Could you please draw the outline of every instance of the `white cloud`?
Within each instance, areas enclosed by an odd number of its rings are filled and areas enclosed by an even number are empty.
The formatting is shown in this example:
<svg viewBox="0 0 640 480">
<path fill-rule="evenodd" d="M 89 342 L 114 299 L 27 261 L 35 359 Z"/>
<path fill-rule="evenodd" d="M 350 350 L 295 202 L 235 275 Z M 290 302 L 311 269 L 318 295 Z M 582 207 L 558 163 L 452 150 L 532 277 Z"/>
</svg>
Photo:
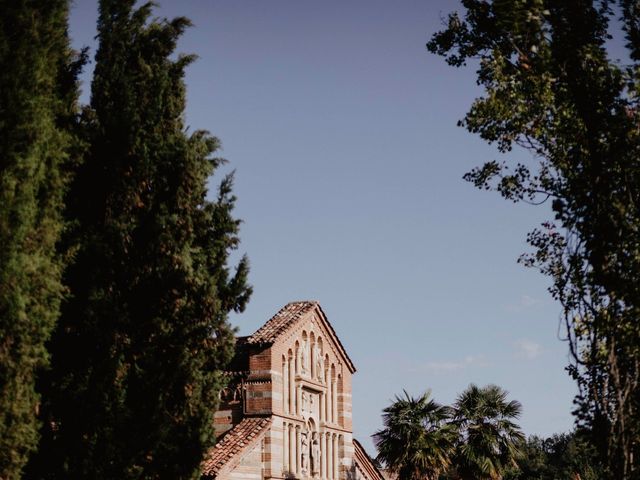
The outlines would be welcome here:
<svg viewBox="0 0 640 480">
<path fill-rule="evenodd" d="M 505 310 L 512 312 L 521 312 L 536 306 L 542 303 L 541 300 L 537 299 L 525 294 L 520 297 L 517 302 L 505 305 Z"/>
<path fill-rule="evenodd" d="M 520 303 L 524 308 L 528 308 L 536 305 L 541 302 L 540 301 L 528 295 L 522 295 L 521 298 Z"/>
<path fill-rule="evenodd" d="M 521 339 L 514 342 L 517 352 L 517 356 L 521 358 L 532 359 L 536 359 L 542 352 L 542 347 L 537 343 L 530 340 L 525 339 Z"/>
<path fill-rule="evenodd" d="M 423 369 L 429 372 L 438 374 L 439 373 L 448 373 L 465 369 L 471 367 L 485 367 L 489 366 L 489 363 L 483 355 L 470 355 L 459 361 L 452 361 L 428 362 L 423 365 Z"/>
</svg>

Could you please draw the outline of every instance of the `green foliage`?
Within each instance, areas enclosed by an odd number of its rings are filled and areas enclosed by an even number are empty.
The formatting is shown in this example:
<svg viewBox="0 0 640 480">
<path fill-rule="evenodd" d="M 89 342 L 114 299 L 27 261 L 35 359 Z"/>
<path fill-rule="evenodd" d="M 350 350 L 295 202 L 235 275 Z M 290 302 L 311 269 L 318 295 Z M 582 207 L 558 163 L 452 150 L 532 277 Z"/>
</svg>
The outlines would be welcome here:
<svg viewBox="0 0 640 480">
<path fill-rule="evenodd" d="M 77 89 L 76 76 L 83 59 L 74 62 L 66 33 L 68 2 L 64 0 L 1 0 L 0 5 L 0 139 L 0 478 L 7 480 L 20 478 L 22 469 L 38 441 L 38 425 L 37 416 L 40 400 L 35 388 L 36 374 L 48 364 L 49 358 L 45 346 L 59 314 L 59 306 L 64 293 L 60 280 L 65 258 L 54 249 L 64 226 L 61 214 L 70 165 L 76 161 L 81 146 L 74 134 Z"/>
<path fill-rule="evenodd" d="M 183 122 L 185 103 L 184 68 L 194 59 L 190 56 L 173 57 L 178 39 L 190 23 L 186 18 L 149 21 L 153 6 L 149 3 L 134 9 L 134 0 L 101 0 L 98 27 L 99 46 L 92 88 L 91 108 L 85 114 L 84 123 L 89 149 L 87 158 L 71 186 L 66 213 L 72 226 L 64 237 L 64 245 L 75 252 L 74 262 L 64 275 L 72 296 L 63 305 L 61 319 L 50 344 L 53 359 L 51 372 L 41 380 L 45 394 L 43 441 L 37 458 L 30 463 L 29 478 L 120 479 L 194 479 L 200 477 L 199 468 L 204 452 L 214 444 L 213 417 L 222 383 L 221 372 L 232 353 L 233 331 L 226 319 L 231 310 L 242 311 L 252 290 L 247 284 L 248 262 L 243 258 L 233 273 L 227 265 L 230 251 L 237 247 L 239 221 L 232 216 L 234 201 L 231 176 L 221 181 L 216 197 L 207 201 L 207 180 L 223 160 L 211 157 L 219 146 L 218 140 L 201 130 L 188 135 Z"/>
<path fill-rule="evenodd" d="M 449 467 L 455 432 L 446 422 L 450 415 L 450 409 L 430 399 L 430 391 L 417 398 L 413 398 L 405 390 L 404 397 L 397 397 L 391 405 L 384 409 L 383 420 L 384 428 L 373 435 L 378 452 L 377 461 L 383 463 L 402 479 L 410 480 L 427 479 L 437 479 L 439 474 Z"/>
<path fill-rule="evenodd" d="M 521 415 L 521 404 L 515 400 L 507 401 L 507 392 L 495 385 L 480 387 L 472 384 L 459 395 L 453 406 L 452 422 L 458 432 L 458 441 L 454 461 L 456 472 L 460 479 L 487 480 L 501 479 L 507 468 L 517 466 L 516 462 L 524 437 L 518 425 L 512 421 Z"/>
<path fill-rule="evenodd" d="M 521 404 L 515 400 L 507 401 L 507 392 L 492 384 L 481 388 L 472 384 L 458 398 L 453 407 L 443 406 L 430 399 L 430 391 L 415 399 L 404 392 L 404 397 L 397 397 L 391 405 L 384 409 L 383 419 L 384 427 L 373 436 L 379 453 L 376 459 L 404 480 L 433 480 L 441 478 L 460 480 L 500 479 L 511 469 L 517 469 L 516 459 L 520 456 L 524 437 L 519 428 L 512 420 L 520 416 Z"/>
<path fill-rule="evenodd" d="M 546 439 L 535 436 L 529 437 L 518 459 L 518 469 L 513 469 L 505 475 L 504 480 L 573 480 L 577 478 L 584 480 L 599 480 L 602 476 L 602 470 L 598 463 L 593 447 L 587 443 L 579 431 L 568 434 L 558 434 Z"/>
<path fill-rule="evenodd" d="M 551 294 L 561 302 L 572 361 L 569 370 L 581 389 L 576 401 L 577 422 L 592 432 L 592 440 L 611 468 L 606 478 L 621 480 L 632 478 L 638 469 L 640 428 L 640 218 L 640 76 L 640 7 L 632 0 L 497 0 L 493 1 L 463 0 L 466 15 L 450 14 L 446 28 L 434 35 L 427 48 L 445 57 L 451 65 L 460 66 L 471 60 L 478 65 L 477 77 L 486 94 L 475 101 L 461 124 L 507 153 L 515 144 L 533 153 L 530 163 L 513 165 L 492 161 L 464 176 L 480 188 L 497 190 L 505 199 L 539 204 L 549 199 L 556 218 L 530 233 L 528 240 L 535 250 L 520 259 L 525 265 L 537 268 L 552 279 Z M 630 61 L 626 66 L 608 59 L 606 44 L 614 30 L 609 24 L 614 11 L 619 13 Z"/>
<path fill-rule="evenodd" d="M 384 428 L 373 435 L 379 455 L 375 459 L 403 480 L 423 479 L 428 480 L 601 480 L 605 471 L 585 431 L 554 435 L 546 440 L 532 435 L 527 440 L 514 420 L 521 415 L 521 405 L 517 400 L 507 400 L 507 392 L 494 385 L 479 387 L 473 384 L 460 394 L 452 407 L 440 405 L 431 398 L 429 392 L 415 399 L 405 392 L 383 411 Z"/>
</svg>

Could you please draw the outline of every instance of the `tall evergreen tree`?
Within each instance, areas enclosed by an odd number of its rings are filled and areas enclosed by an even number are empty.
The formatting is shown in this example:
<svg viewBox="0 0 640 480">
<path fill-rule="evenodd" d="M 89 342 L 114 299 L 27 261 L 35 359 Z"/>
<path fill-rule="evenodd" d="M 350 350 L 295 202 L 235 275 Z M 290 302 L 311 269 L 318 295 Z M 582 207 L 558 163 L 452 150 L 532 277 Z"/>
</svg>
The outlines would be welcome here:
<svg viewBox="0 0 640 480">
<path fill-rule="evenodd" d="M 37 413 L 40 400 L 35 388 L 35 379 L 38 371 L 47 365 L 48 357 L 45 346 L 56 321 L 63 292 L 61 277 L 63 258 L 55 249 L 63 227 L 61 212 L 70 164 L 73 160 L 78 143 L 72 133 L 75 114 L 77 91 L 75 78 L 78 64 L 74 64 L 67 35 L 68 0 L 0 0 L 0 441 L 0 479 L 19 479 L 23 467 L 38 441 Z"/>
<path fill-rule="evenodd" d="M 199 466 L 204 453 L 214 442 L 213 417 L 222 381 L 220 371 L 232 354 L 233 332 L 226 319 L 230 310 L 242 311 L 252 290 L 246 283 L 248 264 L 243 258 L 233 273 L 228 268 L 228 254 L 237 246 L 239 221 L 232 216 L 234 201 L 231 176 L 222 180 L 216 198 L 207 201 L 207 180 L 222 160 L 211 157 L 219 142 L 202 130 L 187 135 L 184 123 L 185 96 L 184 71 L 193 56 L 173 57 L 177 41 L 190 22 L 185 18 L 149 21 L 153 6 L 150 2 L 136 9 L 134 0 L 101 0 L 100 5 L 96 66 L 92 86 L 91 115 L 86 117 L 90 143 L 88 157 L 71 188 L 68 215 L 75 224 L 65 241 L 76 250 L 75 262 L 65 276 L 73 297 L 63 305 L 61 320 L 52 340 L 53 369 L 43 383 L 47 395 L 44 443 L 30 469 L 31 478 L 117 479 L 199 479 Z"/>
</svg>

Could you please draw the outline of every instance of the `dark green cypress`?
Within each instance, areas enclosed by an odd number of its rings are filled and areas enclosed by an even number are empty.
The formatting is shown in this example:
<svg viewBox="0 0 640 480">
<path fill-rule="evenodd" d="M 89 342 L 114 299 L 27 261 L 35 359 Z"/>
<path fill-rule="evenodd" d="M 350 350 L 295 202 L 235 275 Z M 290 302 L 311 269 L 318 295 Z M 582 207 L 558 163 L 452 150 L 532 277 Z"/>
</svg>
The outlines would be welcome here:
<svg viewBox="0 0 640 480">
<path fill-rule="evenodd" d="M 36 374 L 49 362 L 45 346 L 59 314 L 59 307 L 64 291 L 61 285 L 63 258 L 55 249 L 63 228 L 62 214 L 63 202 L 71 164 L 78 146 L 73 131 L 77 91 L 75 78 L 78 64 L 74 66 L 67 36 L 68 0 L 0 0 L 0 478 L 7 480 L 20 478 L 23 467 L 38 441 L 37 413 L 41 401 L 35 387 Z"/>
<path fill-rule="evenodd" d="M 53 369 L 44 382 L 47 394 L 45 434 L 39 457 L 32 462 L 32 478 L 116 479 L 199 479 L 199 466 L 204 454 L 214 443 L 213 418 L 222 381 L 220 372 L 232 354 L 233 332 L 226 318 L 231 310 L 242 311 L 252 289 L 245 283 L 249 265 L 244 258 L 233 272 L 228 268 L 228 254 L 237 246 L 239 221 L 233 217 L 232 178 L 224 178 L 214 199 L 207 200 L 207 181 L 222 160 L 211 157 L 219 142 L 202 130 L 188 135 L 184 124 L 185 94 L 184 69 L 194 58 L 190 56 L 173 57 L 177 41 L 190 22 L 185 18 L 150 22 L 151 3 L 136 9 L 134 0 L 101 0 L 98 27 L 99 45 L 92 88 L 91 115 L 86 116 L 90 143 L 87 159 L 77 174 L 70 193 L 68 215 L 74 226 L 66 241 L 76 251 L 75 260 L 64 276 L 73 297 L 63 305 L 61 320 L 52 341 Z"/>
</svg>

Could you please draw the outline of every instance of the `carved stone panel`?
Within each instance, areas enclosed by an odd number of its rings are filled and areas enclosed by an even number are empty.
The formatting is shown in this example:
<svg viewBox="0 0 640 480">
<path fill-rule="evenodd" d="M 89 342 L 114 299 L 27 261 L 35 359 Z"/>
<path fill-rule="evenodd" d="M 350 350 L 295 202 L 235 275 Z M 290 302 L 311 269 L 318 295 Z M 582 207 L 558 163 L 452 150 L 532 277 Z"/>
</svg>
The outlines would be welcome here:
<svg viewBox="0 0 640 480">
<path fill-rule="evenodd" d="M 308 419 L 312 418 L 317 423 L 320 416 L 320 395 L 318 391 L 314 389 L 303 387 L 301 396 L 302 398 L 301 413 L 304 419 Z"/>
</svg>

